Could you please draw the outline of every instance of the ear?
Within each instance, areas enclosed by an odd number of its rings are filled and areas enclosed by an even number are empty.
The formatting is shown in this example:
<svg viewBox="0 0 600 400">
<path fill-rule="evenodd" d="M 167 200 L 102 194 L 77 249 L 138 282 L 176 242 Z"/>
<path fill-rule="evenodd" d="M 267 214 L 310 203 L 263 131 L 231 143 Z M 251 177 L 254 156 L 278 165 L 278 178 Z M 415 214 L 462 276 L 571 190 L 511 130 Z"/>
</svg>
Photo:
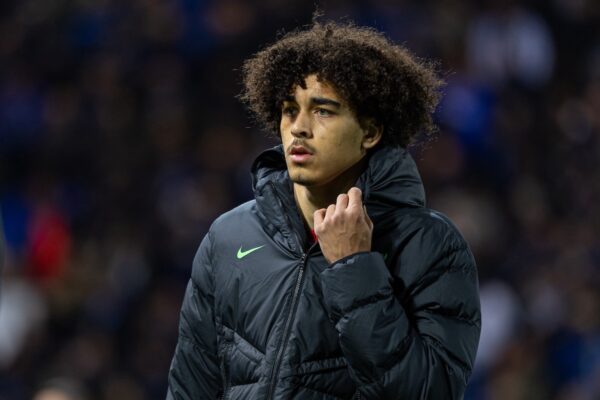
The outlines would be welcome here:
<svg viewBox="0 0 600 400">
<path fill-rule="evenodd" d="M 361 145 L 363 149 L 368 150 L 376 146 L 380 141 L 382 137 L 383 132 L 383 128 L 381 125 L 377 124 L 375 120 L 370 118 L 363 121 L 363 137 Z"/>
</svg>

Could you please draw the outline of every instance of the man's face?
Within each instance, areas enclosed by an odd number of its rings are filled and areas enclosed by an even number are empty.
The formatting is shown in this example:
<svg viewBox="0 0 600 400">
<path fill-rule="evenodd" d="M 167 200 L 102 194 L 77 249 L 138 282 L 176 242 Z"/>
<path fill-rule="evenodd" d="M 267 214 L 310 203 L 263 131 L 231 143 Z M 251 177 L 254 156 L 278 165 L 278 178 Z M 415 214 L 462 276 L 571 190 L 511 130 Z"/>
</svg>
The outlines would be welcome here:
<svg viewBox="0 0 600 400">
<path fill-rule="evenodd" d="M 342 173 L 362 159 L 368 149 L 376 144 L 361 126 L 355 114 L 333 88 L 325 82 L 318 81 L 315 75 L 309 75 L 305 80 L 307 89 L 297 86 L 288 100 L 283 102 L 280 130 L 289 176 L 294 183 L 306 186 L 318 186 L 330 183 Z"/>
</svg>

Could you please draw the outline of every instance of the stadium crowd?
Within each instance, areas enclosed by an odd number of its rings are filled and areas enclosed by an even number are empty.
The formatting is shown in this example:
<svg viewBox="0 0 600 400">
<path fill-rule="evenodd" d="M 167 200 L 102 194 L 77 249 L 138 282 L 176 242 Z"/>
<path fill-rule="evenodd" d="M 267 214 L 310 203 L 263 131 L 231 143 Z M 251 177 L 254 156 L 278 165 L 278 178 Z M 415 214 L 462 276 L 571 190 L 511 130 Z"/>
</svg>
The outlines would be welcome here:
<svg viewBox="0 0 600 400">
<path fill-rule="evenodd" d="M 236 96 L 241 90 L 239 70 L 244 59 L 286 31 L 310 23 L 315 4 L 298 0 L 137 0 L 126 2 L 111 0 L 11 0 L 0 4 L 0 203 L 8 258 L 0 282 L 0 400 L 30 400 L 39 386 L 57 378 L 85 388 L 91 400 L 128 399 L 165 399 L 167 375 L 177 336 L 178 315 L 194 252 L 215 216 L 252 197 L 249 166 L 260 150 L 275 144 L 254 126 Z M 449 215 L 469 241 L 479 267 L 483 325 L 477 361 L 465 399 L 590 400 L 600 398 L 600 217 L 596 207 L 600 201 L 600 8 L 595 0 L 516 1 L 399 0 L 331 1 L 320 4 L 326 19 L 348 19 L 377 28 L 419 56 L 436 60 L 447 83 L 436 118 L 440 131 L 436 138 L 412 148 L 426 186 L 428 205 Z"/>
</svg>

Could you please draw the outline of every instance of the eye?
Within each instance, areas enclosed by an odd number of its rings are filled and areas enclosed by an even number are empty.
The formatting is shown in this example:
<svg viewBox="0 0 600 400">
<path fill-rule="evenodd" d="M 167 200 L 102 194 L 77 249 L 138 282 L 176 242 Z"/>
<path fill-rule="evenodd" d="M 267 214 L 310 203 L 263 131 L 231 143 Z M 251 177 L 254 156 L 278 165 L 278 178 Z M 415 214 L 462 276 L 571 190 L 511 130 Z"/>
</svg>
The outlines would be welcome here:
<svg viewBox="0 0 600 400">
<path fill-rule="evenodd" d="M 318 114 L 317 115 L 321 116 L 326 117 L 334 115 L 335 114 L 331 111 L 323 108 L 318 108 L 314 111 Z"/>
<path fill-rule="evenodd" d="M 288 116 L 294 116 L 296 113 L 296 108 L 292 106 L 284 106 L 282 109 L 282 114 Z"/>
</svg>

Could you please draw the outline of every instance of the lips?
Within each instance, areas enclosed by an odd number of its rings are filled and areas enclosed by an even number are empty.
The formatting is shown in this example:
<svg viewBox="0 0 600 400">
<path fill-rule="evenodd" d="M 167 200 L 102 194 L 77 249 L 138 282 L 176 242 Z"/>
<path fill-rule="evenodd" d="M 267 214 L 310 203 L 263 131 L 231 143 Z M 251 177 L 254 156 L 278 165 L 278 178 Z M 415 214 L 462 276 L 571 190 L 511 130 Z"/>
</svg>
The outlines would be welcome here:
<svg viewBox="0 0 600 400">
<path fill-rule="evenodd" d="M 295 145 L 290 148 L 289 152 L 291 160 L 297 163 L 303 163 L 309 160 L 313 155 L 313 153 L 305 147 L 300 145 Z"/>
<path fill-rule="evenodd" d="M 291 147 L 290 152 L 291 155 L 300 154 L 313 154 L 308 149 L 303 146 L 299 145 L 296 145 Z"/>
</svg>

